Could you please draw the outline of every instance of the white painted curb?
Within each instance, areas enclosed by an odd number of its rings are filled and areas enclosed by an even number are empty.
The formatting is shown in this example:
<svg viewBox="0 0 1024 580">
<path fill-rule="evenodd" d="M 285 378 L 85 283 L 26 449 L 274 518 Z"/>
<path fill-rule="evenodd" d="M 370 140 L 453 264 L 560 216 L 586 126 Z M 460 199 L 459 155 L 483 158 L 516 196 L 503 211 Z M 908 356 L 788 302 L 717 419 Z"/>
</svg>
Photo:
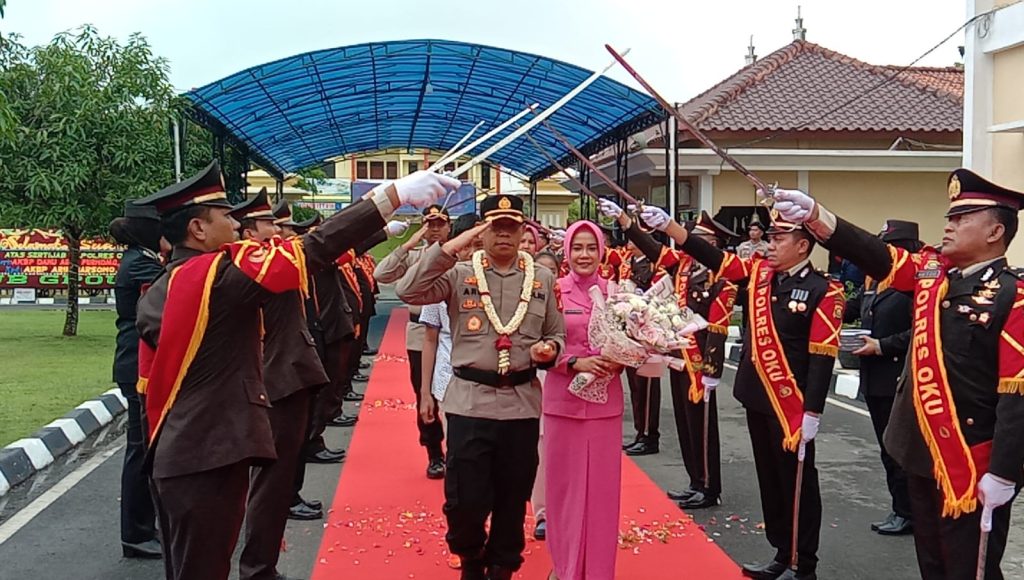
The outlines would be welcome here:
<svg viewBox="0 0 1024 580">
<path fill-rule="evenodd" d="M 26 438 L 14 442 L 6 447 L 19 448 L 23 449 L 36 471 L 37 471 L 51 464 L 54 460 L 53 456 L 42 440 L 35 438 Z"/>
<path fill-rule="evenodd" d="M 75 408 L 82 409 L 86 409 L 92 412 L 97 421 L 101 425 L 105 425 L 111 422 L 113 417 L 102 401 L 96 400 L 90 400 Z"/>
</svg>

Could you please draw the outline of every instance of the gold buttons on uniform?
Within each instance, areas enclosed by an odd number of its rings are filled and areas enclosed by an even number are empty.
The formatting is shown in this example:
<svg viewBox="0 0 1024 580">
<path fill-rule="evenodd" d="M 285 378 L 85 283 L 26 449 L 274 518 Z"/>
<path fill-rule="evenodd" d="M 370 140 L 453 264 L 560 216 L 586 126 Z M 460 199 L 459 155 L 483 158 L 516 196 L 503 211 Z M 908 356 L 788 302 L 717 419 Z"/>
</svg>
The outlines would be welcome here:
<svg viewBox="0 0 1024 580">
<path fill-rule="evenodd" d="M 264 394 L 260 394 L 259 397 L 260 400 L 262 401 L 266 399 L 266 396 Z"/>
<path fill-rule="evenodd" d="M 778 300 L 777 296 L 772 296 L 771 298 L 771 302 L 777 302 Z"/>
<path fill-rule="evenodd" d="M 968 418 L 966 419 L 966 423 L 969 427 L 970 426 L 974 425 L 974 419 L 972 418 Z"/>
<path fill-rule="evenodd" d="M 949 300 L 943 300 L 942 304 L 941 302 L 941 306 L 943 309 L 947 309 L 949 308 L 951 304 Z"/>
</svg>

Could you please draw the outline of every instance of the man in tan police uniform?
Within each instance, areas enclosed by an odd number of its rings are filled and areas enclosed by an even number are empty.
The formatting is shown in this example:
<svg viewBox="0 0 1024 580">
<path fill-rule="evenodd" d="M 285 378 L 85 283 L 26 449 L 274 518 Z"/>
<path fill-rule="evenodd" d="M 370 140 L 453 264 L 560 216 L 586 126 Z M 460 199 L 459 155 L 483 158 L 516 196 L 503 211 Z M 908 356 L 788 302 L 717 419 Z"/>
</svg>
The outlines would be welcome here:
<svg viewBox="0 0 1024 580">
<path fill-rule="evenodd" d="M 448 451 L 444 510 L 450 527 L 446 537 L 451 552 L 463 558 L 462 579 L 508 579 L 522 565 L 525 542 L 523 523 L 538 464 L 538 443 L 541 394 L 535 368 L 552 365 L 564 345 L 564 321 L 559 308 L 554 275 L 544 267 L 535 267 L 529 254 L 517 252 L 523 232 L 522 199 L 498 194 L 481 202 L 483 223 L 441 246 L 430 246 L 419 261 L 397 285 L 398 296 L 409 304 L 428 304 L 446 300 L 451 321 L 453 378 L 445 394 L 445 411 L 448 418 Z M 457 263 L 458 250 L 469 246 L 478 235 L 484 239 L 484 250 L 474 253 L 472 261 Z M 484 527 L 489 515 L 492 519 L 489 536 Z"/>
<path fill-rule="evenodd" d="M 418 263 L 425 249 L 432 245 L 445 243 L 448 239 L 450 231 L 450 218 L 446 208 L 435 204 L 423 210 L 423 225 L 406 243 L 398 247 L 378 264 L 373 272 L 374 279 L 382 283 L 395 283 Z M 406 332 L 406 342 L 410 371 L 410 381 L 415 392 L 417 407 L 421 404 L 422 354 L 425 330 L 418 320 L 421 308 L 417 305 L 409 305 L 410 320 Z M 425 423 L 417 412 L 417 423 L 420 445 L 426 447 L 428 455 L 427 477 L 431 479 L 442 479 L 445 471 L 444 456 L 442 445 L 444 434 L 441 422 Z M 420 241 L 426 241 L 425 246 L 420 246 Z"/>
</svg>

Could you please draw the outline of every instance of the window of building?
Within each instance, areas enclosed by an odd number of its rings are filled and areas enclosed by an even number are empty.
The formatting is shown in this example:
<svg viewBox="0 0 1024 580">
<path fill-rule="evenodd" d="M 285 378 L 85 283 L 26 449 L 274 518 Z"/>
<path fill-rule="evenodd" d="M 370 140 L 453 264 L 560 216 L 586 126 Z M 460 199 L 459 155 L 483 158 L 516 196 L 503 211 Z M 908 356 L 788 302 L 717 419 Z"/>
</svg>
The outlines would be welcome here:
<svg viewBox="0 0 1024 580">
<path fill-rule="evenodd" d="M 369 170 L 370 179 L 385 179 L 385 165 L 383 161 L 372 161 L 368 163 L 370 167 Z"/>
<path fill-rule="evenodd" d="M 387 161 L 386 164 L 386 179 L 398 179 L 398 161 Z"/>
<path fill-rule="evenodd" d="M 334 161 L 329 161 L 322 165 L 321 169 L 324 173 L 326 178 L 336 178 L 336 165 Z"/>
<path fill-rule="evenodd" d="M 368 179 L 369 171 L 368 166 L 368 162 L 356 162 L 356 179 Z"/>
<path fill-rule="evenodd" d="M 408 161 L 407 164 L 407 174 L 412 174 L 419 170 L 419 161 Z"/>
<path fill-rule="evenodd" d="M 481 189 L 487 190 L 491 188 L 491 166 L 487 164 L 481 164 L 481 176 L 480 185 Z"/>
</svg>

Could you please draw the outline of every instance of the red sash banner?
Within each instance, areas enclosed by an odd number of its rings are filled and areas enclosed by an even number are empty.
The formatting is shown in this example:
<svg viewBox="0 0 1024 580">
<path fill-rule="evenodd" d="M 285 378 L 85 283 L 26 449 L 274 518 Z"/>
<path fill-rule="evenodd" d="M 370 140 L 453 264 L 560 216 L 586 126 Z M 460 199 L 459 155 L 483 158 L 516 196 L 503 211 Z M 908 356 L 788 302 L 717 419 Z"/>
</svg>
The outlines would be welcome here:
<svg viewBox="0 0 1024 580">
<path fill-rule="evenodd" d="M 914 325 L 912 335 L 912 369 L 913 400 L 919 427 L 934 462 L 934 476 L 943 495 L 942 516 L 956 518 L 965 513 L 971 513 L 977 508 L 976 487 L 978 475 L 974 459 L 961 431 L 957 413 L 945 367 L 940 330 L 941 304 L 948 289 L 947 274 L 938 254 L 925 250 L 922 271 L 918 276 L 914 296 Z"/>
<path fill-rule="evenodd" d="M 224 252 L 216 252 L 192 258 L 171 272 L 160 332 L 158 345 L 150 367 L 150 373 L 145 386 L 147 415 L 150 419 L 150 442 L 154 441 L 170 409 L 173 405 L 181 385 L 204 337 L 208 322 L 210 294 L 221 259 L 225 257 Z"/>
<path fill-rule="evenodd" d="M 1000 336 L 998 393 L 1006 395 L 1011 394 L 1024 395 L 1024 338 L 1024 293 L 1024 281 L 1018 280 L 1016 284 L 1016 291 L 1014 303 Z"/>
<path fill-rule="evenodd" d="M 787 359 L 773 321 L 771 295 L 771 283 L 774 273 L 765 261 L 757 260 L 752 263 L 749 293 L 752 360 L 783 431 L 783 448 L 788 451 L 796 452 L 801 438 L 801 429 L 804 411 L 802 395 Z"/>
</svg>

